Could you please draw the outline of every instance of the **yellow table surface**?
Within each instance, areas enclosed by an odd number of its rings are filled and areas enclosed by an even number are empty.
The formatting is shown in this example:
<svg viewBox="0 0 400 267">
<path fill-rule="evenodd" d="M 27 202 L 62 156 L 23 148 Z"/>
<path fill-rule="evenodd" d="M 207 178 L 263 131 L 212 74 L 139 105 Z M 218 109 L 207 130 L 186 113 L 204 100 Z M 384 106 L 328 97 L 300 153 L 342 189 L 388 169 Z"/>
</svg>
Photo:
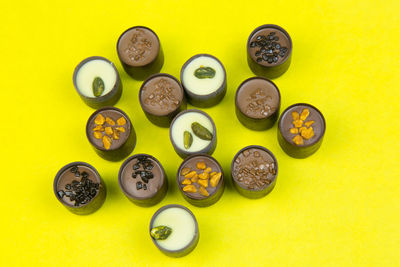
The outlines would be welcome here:
<svg viewBox="0 0 400 267">
<path fill-rule="evenodd" d="M 2 2 L 0 11 L 1 95 L 2 111 L 0 127 L 1 167 L 0 204 L 1 215 L 0 266 L 391 266 L 399 264 L 400 152 L 399 102 L 400 68 L 399 1 L 336 0 L 332 1 L 219 1 L 208 0 L 188 1 L 77 1 L 23 1 Z M 182 160 L 174 151 L 169 139 L 168 129 L 155 126 L 146 119 L 138 101 L 138 92 L 141 82 L 131 79 L 123 70 L 116 53 L 116 41 L 123 30 L 136 25 L 147 25 L 158 34 L 164 50 L 165 62 L 162 71 L 178 77 L 183 63 L 194 54 L 203 52 L 213 54 L 222 61 L 227 71 L 228 91 L 222 102 L 215 107 L 204 109 L 214 119 L 217 128 L 218 144 L 214 156 L 222 165 L 227 175 L 225 192 L 219 202 L 209 208 L 197 208 L 187 203 L 179 193 L 175 180 L 176 171 Z M 266 22 L 283 26 L 290 33 L 294 46 L 292 64 L 284 75 L 274 80 L 280 89 L 282 97 L 281 110 L 297 102 L 311 103 L 321 110 L 327 120 L 327 129 L 321 149 L 309 158 L 301 160 L 289 157 L 279 147 L 276 136 L 277 127 L 261 132 L 251 131 L 240 124 L 234 113 L 234 93 L 244 79 L 254 76 L 247 65 L 245 45 L 250 32 Z M 135 207 L 123 194 L 118 185 L 117 174 L 122 162 L 112 163 L 100 158 L 89 145 L 84 132 L 87 119 L 94 111 L 82 102 L 72 85 L 72 74 L 76 65 L 85 58 L 94 55 L 104 56 L 116 64 L 124 86 L 122 97 L 116 105 L 129 115 L 137 132 L 137 145 L 133 153 L 149 153 L 159 159 L 169 176 L 169 191 L 162 202 L 150 208 Z M 72 161 L 85 161 L 95 166 L 107 184 L 107 198 L 100 210 L 88 216 L 78 216 L 71 213 L 58 202 L 52 190 L 53 177 L 61 167 Z M 148 232 L 149 219 L 158 208 L 172 202 L 190 207 L 197 218 L 200 229 L 200 240 L 196 249 L 186 257 L 176 259 L 165 256 L 153 245 Z M 254 200 L 245 199 L 235 191 L 229 178 L 231 159 L 240 148 L 253 144 L 262 145 L 271 150 L 278 159 L 279 173 L 275 189 L 265 198 Z"/>
</svg>

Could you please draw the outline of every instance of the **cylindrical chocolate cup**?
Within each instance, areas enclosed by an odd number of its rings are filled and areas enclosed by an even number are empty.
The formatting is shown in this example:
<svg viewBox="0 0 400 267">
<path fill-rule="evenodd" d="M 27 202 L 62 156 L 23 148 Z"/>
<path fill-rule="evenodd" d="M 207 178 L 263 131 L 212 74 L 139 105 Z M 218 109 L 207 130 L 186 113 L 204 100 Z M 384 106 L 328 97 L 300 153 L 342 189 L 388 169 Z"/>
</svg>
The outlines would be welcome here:
<svg viewBox="0 0 400 267">
<path fill-rule="evenodd" d="M 217 138 L 216 127 L 214 122 L 210 116 L 206 113 L 200 110 L 194 109 L 190 109 L 181 112 L 177 115 L 175 117 L 171 123 L 170 131 L 169 132 L 170 139 L 175 151 L 180 157 L 184 159 L 189 156 L 192 155 L 201 153 L 205 153 L 209 155 L 212 155 L 216 148 L 217 142 Z M 191 152 L 185 151 L 179 148 L 175 143 L 172 136 L 172 126 L 175 120 L 181 115 L 188 112 L 196 112 L 200 113 L 204 115 L 210 120 L 213 127 L 213 136 L 211 141 L 209 145 L 208 145 L 203 149 L 199 151 L 193 152 Z"/>
<path fill-rule="evenodd" d="M 278 137 L 278 141 L 281 147 L 285 152 L 285 153 L 294 158 L 305 158 L 315 153 L 320 147 L 322 143 L 326 128 L 326 122 L 324 117 L 320 111 L 315 107 L 309 104 L 303 103 L 299 103 L 290 106 L 283 111 L 279 119 L 278 124 L 278 129 L 277 133 Z M 322 121 L 322 126 L 321 124 L 322 131 L 320 135 L 315 142 L 311 143 L 307 145 L 297 146 L 285 138 L 282 133 L 282 119 L 286 112 L 295 106 L 307 106 L 311 108 L 317 112 L 320 116 Z"/>
<path fill-rule="evenodd" d="M 128 29 L 121 34 L 118 40 L 117 45 L 117 51 L 121 64 L 128 75 L 130 75 L 133 79 L 138 80 L 144 80 L 151 75 L 159 72 L 163 66 L 164 60 L 164 56 L 163 51 L 160 40 L 155 32 L 149 28 L 144 26 L 135 26 Z M 156 58 L 147 64 L 142 66 L 134 66 L 124 61 L 121 56 L 119 48 L 119 44 L 123 35 L 131 30 L 136 28 L 140 28 L 148 30 L 154 34 L 159 44 L 159 47 Z"/>
<path fill-rule="evenodd" d="M 199 153 L 201 154 L 195 154 L 188 157 L 183 161 L 178 169 L 176 177 L 177 184 L 180 191 L 185 200 L 191 204 L 198 207 L 207 207 L 216 203 L 221 197 L 224 191 L 225 182 L 224 181 L 224 173 L 222 168 L 218 161 L 209 155 L 204 153 Z M 216 163 L 216 164 L 221 171 L 222 174 L 220 180 L 214 193 L 207 197 L 198 199 L 190 196 L 183 191 L 180 185 L 180 175 L 182 168 L 184 168 L 186 162 L 193 158 L 197 157 L 199 156 L 205 157 L 207 158 Z"/>
<path fill-rule="evenodd" d="M 165 206 L 164 206 L 157 210 L 153 216 L 152 216 L 149 227 L 149 233 L 152 240 L 156 247 L 162 252 L 166 255 L 172 257 L 182 257 L 188 254 L 192 251 L 194 250 L 198 243 L 199 239 L 199 230 L 198 223 L 195 216 L 194 215 L 189 209 L 181 205 L 175 204 L 170 204 Z M 154 221 L 158 215 L 159 214 L 163 211 L 169 208 L 181 208 L 187 211 L 192 217 L 195 223 L 195 234 L 191 242 L 185 247 L 179 250 L 172 251 L 164 248 L 158 245 L 158 244 L 151 236 L 151 231 L 153 227 Z"/>
<path fill-rule="evenodd" d="M 227 87 L 227 83 L 226 72 L 225 68 L 219 59 L 209 54 L 198 54 L 193 56 L 188 60 L 184 64 L 181 69 L 180 75 L 180 79 L 189 103 L 196 107 L 200 107 L 204 108 L 213 106 L 219 103 L 224 97 L 226 93 Z M 183 81 L 183 74 L 185 69 L 190 62 L 195 59 L 202 56 L 211 57 L 217 61 L 222 67 L 224 74 L 224 80 L 221 86 L 215 91 L 207 95 L 199 95 L 192 92 L 184 86 Z"/>
<path fill-rule="evenodd" d="M 98 210 L 103 204 L 106 198 L 106 188 L 105 184 L 100 175 L 94 167 L 87 163 L 83 162 L 73 162 L 66 165 L 59 170 L 55 177 L 53 184 L 53 190 L 57 199 L 63 204 L 63 206 L 73 213 L 79 215 L 86 215 L 94 212 Z M 77 206 L 71 205 L 63 200 L 58 194 L 58 190 L 57 188 L 62 174 L 67 170 L 74 166 L 84 166 L 91 169 L 96 175 L 96 182 L 100 183 L 98 192 L 93 199 L 88 203 Z"/>
<path fill-rule="evenodd" d="M 263 77 L 254 77 L 247 79 L 240 84 L 236 92 L 235 99 L 235 109 L 236 115 L 239 121 L 246 127 L 250 129 L 259 131 L 268 129 L 272 127 L 277 120 L 279 115 L 280 105 L 281 101 L 281 97 L 280 92 L 277 86 L 270 80 Z M 255 79 L 261 79 L 266 81 L 270 83 L 275 87 L 279 97 L 279 104 L 277 109 L 271 114 L 267 117 L 263 118 L 254 118 L 250 117 L 243 113 L 239 107 L 238 100 L 239 91 L 244 84 L 249 81 Z"/>
<path fill-rule="evenodd" d="M 111 161 L 119 161 L 128 156 L 133 150 L 136 144 L 136 134 L 133 126 L 129 118 L 126 113 L 119 109 L 114 107 L 105 107 L 95 111 L 89 118 L 87 122 L 86 129 L 86 135 L 89 142 L 92 146 L 97 154 L 104 159 Z M 114 110 L 122 114 L 125 118 L 129 127 L 129 135 L 125 142 L 121 145 L 115 149 L 111 149 L 107 150 L 102 146 L 97 145 L 91 142 L 90 135 L 92 133 L 92 129 L 90 127 L 90 123 L 94 118 L 97 114 L 106 110 Z"/>
<path fill-rule="evenodd" d="M 96 109 L 107 106 L 112 106 L 116 104 L 120 98 L 122 93 L 122 83 L 120 79 L 119 74 L 114 64 L 106 58 L 98 56 L 93 56 L 83 60 L 83 61 L 78 64 L 74 71 L 73 76 L 73 83 L 76 90 L 80 96 L 83 101 L 89 106 Z M 110 63 L 116 73 L 116 81 L 114 86 L 110 92 L 105 95 L 98 97 L 88 97 L 82 94 L 79 89 L 76 82 L 76 78 L 79 70 L 84 64 L 92 60 L 103 60 Z"/>
<path fill-rule="evenodd" d="M 118 182 L 121 189 L 125 195 L 130 201 L 139 206 L 146 207 L 152 206 L 160 202 L 165 196 L 167 192 L 168 188 L 168 181 L 167 176 L 160 162 L 154 157 L 150 155 L 146 154 L 137 154 L 130 157 L 121 165 L 118 176 Z M 148 198 L 133 196 L 129 191 L 123 184 L 122 179 L 122 174 L 125 167 L 130 161 L 141 156 L 145 156 L 155 161 L 159 166 L 161 170 L 162 178 L 162 184 L 159 190 L 153 195 Z"/>
<path fill-rule="evenodd" d="M 242 195 L 248 198 L 254 199 L 261 198 L 265 196 L 270 193 L 275 186 L 277 178 L 278 172 L 278 166 L 277 161 L 275 157 L 272 152 L 264 147 L 256 145 L 251 145 L 241 149 L 235 156 L 232 161 L 231 166 L 231 176 L 233 184 L 236 190 Z M 253 148 L 254 148 L 262 150 L 268 153 L 272 158 L 276 167 L 276 173 L 273 179 L 273 181 L 264 188 L 260 190 L 244 188 L 237 180 L 234 176 L 234 166 L 236 158 L 244 151 Z"/>
<path fill-rule="evenodd" d="M 148 119 L 154 124 L 161 127 L 169 127 L 172 121 L 177 114 L 186 109 L 186 101 L 184 91 L 182 86 L 178 79 L 177 79 L 173 76 L 169 74 L 163 73 L 157 73 L 159 74 L 154 74 L 147 78 L 142 84 L 139 91 L 139 102 L 141 106 L 143 111 Z M 145 110 L 144 105 L 142 101 L 141 94 L 142 94 L 144 85 L 150 80 L 157 77 L 165 77 L 170 78 L 174 80 L 179 84 L 180 88 L 182 91 L 182 97 L 181 104 L 173 111 L 172 111 L 168 114 L 160 116 L 158 115 L 153 114 Z"/>
<path fill-rule="evenodd" d="M 250 35 L 247 42 L 247 61 L 249 66 L 253 73 L 258 76 L 262 76 L 266 77 L 270 79 L 276 78 L 280 76 L 287 71 L 289 67 L 291 62 L 292 52 L 292 41 L 289 35 L 286 30 L 281 27 L 277 25 L 271 24 L 266 24 L 256 28 Z M 289 45 L 286 58 L 278 64 L 276 64 L 269 66 L 265 66 L 260 64 L 256 61 L 250 56 L 250 45 L 252 37 L 256 33 L 260 30 L 265 28 L 270 28 L 275 29 L 283 33 L 289 41 Z"/>
</svg>

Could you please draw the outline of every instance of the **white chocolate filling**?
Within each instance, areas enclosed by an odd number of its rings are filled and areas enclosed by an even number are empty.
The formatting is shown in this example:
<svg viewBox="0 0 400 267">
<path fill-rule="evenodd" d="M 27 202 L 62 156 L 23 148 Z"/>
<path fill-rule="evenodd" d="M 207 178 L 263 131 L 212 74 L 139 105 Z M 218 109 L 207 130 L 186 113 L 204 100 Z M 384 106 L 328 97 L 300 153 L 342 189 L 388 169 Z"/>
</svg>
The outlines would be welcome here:
<svg viewBox="0 0 400 267">
<path fill-rule="evenodd" d="M 183 114 L 176 118 L 171 128 L 171 135 L 177 147 L 184 151 L 191 152 L 197 152 L 203 149 L 209 145 L 211 141 L 209 140 L 205 140 L 201 139 L 195 135 L 191 127 L 193 122 L 197 122 L 206 128 L 212 133 L 214 134 L 213 126 L 209 118 L 202 114 L 198 112 L 192 111 L 194 112 L 187 112 Z M 184 145 L 184 131 L 187 131 L 191 133 L 193 138 L 193 143 L 187 150 Z"/>
<path fill-rule="evenodd" d="M 153 223 L 152 227 L 163 226 L 168 226 L 173 230 L 166 240 L 155 240 L 159 246 L 165 249 L 173 251 L 179 250 L 185 248 L 193 239 L 195 235 L 195 222 L 192 216 L 185 210 L 181 208 L 177 207 L 172 207 L 162 211 L 162 212 L 158 214 Z"/>
<path fill-rule="evenodd" d="M 182 81 L 184 88 L 197 95 L 207 95 L 212 93 L 218 90 L 222 85 L 224 81 L 225 77 L 225 73 L 221 64 L 215 59 L 211 57 L 207 56 L 201 56 L 194 59 L 188 64 L 186 66 L 184 70 L 183 69 Z M 212 78 L 208 78 L 200 79 L 195 76 L 194 73 L 201 66 L 214 68 L 215 72 L 215 76 Z"/>
<path fill-rule="evenodd" d="M 114 68 L 111 63 L 101 59 L 95 59 L 87 62 L 81 66 L 77 72 L 76 79 L 76 84 L 79 91 L 83 96 L 94 98 L 93 89 L 92 87 L 93 81 L 96 77 L 100 77 L 104 83 L 104 90 L 101 96 L 108 94 L 111 91 L 115 84 L 117 79 L 117 74 Z"/>
</svg>

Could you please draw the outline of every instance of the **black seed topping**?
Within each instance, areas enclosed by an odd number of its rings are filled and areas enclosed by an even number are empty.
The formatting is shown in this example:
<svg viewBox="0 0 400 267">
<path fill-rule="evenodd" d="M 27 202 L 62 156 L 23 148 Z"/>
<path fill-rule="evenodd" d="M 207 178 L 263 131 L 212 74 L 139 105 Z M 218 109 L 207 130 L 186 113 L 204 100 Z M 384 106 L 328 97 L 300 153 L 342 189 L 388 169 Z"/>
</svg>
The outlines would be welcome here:
<svg viewBox="0 0 400 267">
<path fill-rule="evenodd" d="M 78 167 L 77 166 L 73 166 L 70 170 L 73 174 L 74 173 L 78 171 Z"/>
<path fill-rule="evenodd" d="M 138 190 L 142 189 L 143 185 L 142 187 L 142 182 L 138 181 L 136 184 L 136 189 Z"/>
<path fill-rule="evenodd" d="M 263 60 L 270 64 L 279 62 L 279 57 L 285 57 L 288 50 L 286 47 L 282 47 L 279 42 L 279 38 L 276 34 L 276 32 L 270 32 L 267 36 L 261 35 L 257 36 L 255 41 L 251 42 L 249 47 L 254 48 L 259 47 L 260 49 L 255 52 L 256 61 L 260 64 Z"/>
<path fill-rule="evenodd" d="M 146 156 L 139 156 L 138 155 L 136 164 L 132 166 L 134 171 L 132 174 L 132 178 L 136 179 L 139 174 L 142 181 L 141 183 L 140 181 L 140 188 L 141 188 L 150 181 L 148 180 L 151 179 L 155 176 L 154 175 L 151 170 L 155 167 L 152 161 Z M 139 182 L 135 183 L 138 189 L 138 184 Z M 140 170 L 141 167 L 144 170 Z"/>
<path fill-rule="evenodd" d="M 87 178 L 90 176 L 87 172 L 82 172 L 82 177 L 80 181 L 74 180 L 69 184 L 65 184 L 65 189 L 69 191 L 62 191 L 57 192 L 61 198 L 60 192 L 62 192 L 63 196 L 69 197 L 70 201 L 75 201 L 74 206 L 77 206 L 85 204 L 91 201 L 96 194 L 99 189 L 99 183 L 96 183 Z M 81 175 L 79 171 L 75 170 L 75 176 L 78 177 Z"/>
<path fill-rule="evenodd" d="M 147 190 L 147 185 L 145 184 L 143 184 L 143 189 L 146 190 Z"/>
<path fill-rule="evenodd" d="M 140 167 L 141 166 L 137 163 L 133 165 L 133 170 L 138 170 Z"/>
<path fill-rule="evenodd" d="M 62 190 L 58 191 L 57 193 L 60 198 L 64 198 L 63 197 L 65 194 L 66 193 Z"/>
</svg>

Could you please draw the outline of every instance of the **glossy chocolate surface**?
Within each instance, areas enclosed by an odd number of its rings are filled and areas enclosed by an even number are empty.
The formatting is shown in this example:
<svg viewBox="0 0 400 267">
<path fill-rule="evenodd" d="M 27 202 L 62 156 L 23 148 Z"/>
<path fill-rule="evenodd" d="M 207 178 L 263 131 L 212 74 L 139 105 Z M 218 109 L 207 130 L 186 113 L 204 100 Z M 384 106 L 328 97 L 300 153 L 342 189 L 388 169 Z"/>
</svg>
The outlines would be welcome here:
<svg viewBox="0 0 400 267">
<path fill-rule="evenodd" d="M 250 43 L 248 47 L 249 54 L 254 61 L 261 65 L 270 67 L 271 66 L 278 65 L 285 61 L 289 55 L 289 50 L 291 47 L 291 42 L 286 34 L 282 31 L 276 28 L 266 27 L 254 32 L 250 38 Z M 270 58 L 274 59 L 270 62 L 266 59 Z M 257 43 L 261 43 L 263 45 L 254 45 Z"/>
<path fill-rule="evenodd" d="M 124 191 L 124 193 L 133 198 L 140 200 L 148 199 L 153 197 L 157 194 L 164 184 L 166 177 L 163 169 L 159 162 L 155 158 L 148 155 L 142 154 L 133 156 L 125 162 L 123 168 L 120 172 L 119 182 L 122 190 Z M 140 172 L 151 173 L 152 178 L 148 179 L 142 179 Z M 145 161 L 147 161 L 146 164 L 141 164 L 142 160 L 138 160 L 140 156 Z"/>
<path fill-rule="evenodd" d="M 154 32 L 149 29 L 145 27 L 135 27 L 130 29 L 129 29 L 122 34 L 118 42 L 117 49 L 120 60 L 126 64 L 132 66 L 138 67 L 147 65 L 155 60 L 158 55 L 160 48 L 160 44 L 159 40 L 157 36 Z"/>
<path fill-rule="evenodd" d="M 242 187 L 248 190 L 253 190 L 257 191 L 262 190 L 270 185 L 276 176 L 276 160 L 266 150 L 256 147 L 249 147 L 237 154 L 233 162 L 233 169 L 232 176 L 236 183 L 237 183 Z"/>
<path fill-rule="evenodd" d="M 211 168 L 211 172 L 222 172 L 222 168 L 220 166 L 217 161 L 210 157 L 199 155 L 197 155 L 186 159 L 181 165 L 178 171 L 177 177 L 178 185 L 182 193 L 190 198 L 195 199 L 206 199 L 210 197 L 217 192 L 223 183 L 223 176 L 219 181 L 216 187 L 212 187 L 209 182 L 206 189 L 210 196 L 205 196 L 200 194 L 199 191 L 200 185 L 196 183 L 191 183 L 196 187 L 197 191 L 193 193 L 191 192 L 187 192 L 183 191 L 183 187 L 186 185 L 182 185 L 182 181 L 186 178 L 181 174 L 182 168 L 188 168 L 192 171 L 195 171 L 200 174 L 204 171 L 196 168 L 196 164 L 199 162 L 205 162 L 206 166 Z"/>
<path fill-rule="evenodd" d="M 241 84 L 241 85 L 238 89 L 236 96 L 236 103 L 241 112 L 248 117 L 256 119 L 260 119 L 269 117 L 279 109 L 280 105 L 280 95 L 276 85 L 264 78 L 259 78 L 255 77 L 247 80 Z"/>
<path fill-rule="evenodd" d="M 131 123 L 127 115 L 117 108 L 108 107 L 106 108 L 100 109 L 93 113 L 89 119 L 86 128 L 86 132 L 89 142 L 96 148 L 101 150 L 110 151 L 118 149 L 126 142 L 130 135 L 130 130 L 131 132 L 132 127 Z M 119 132 L 119 140 L 113 139 L 111 145 L 109 149 L 105 149 L 102 138 L 99 139 L 95 138 L 93 129 L 98 125 L 94 122 L 98 114 L 100 114 L 105 118 L 110 117 L 116 124 L 112 126 L 106 122 L 103 124 L 104 128 L 108 126 L 112 128 L 115 132 L 117 127 L 123 127 L 125 130 L 125 132 Z M 122 117 L 125 119 L 126 123 L 125 125 L 118 125 L 116 121 Z M 103 137 L 105 134 L 105 130 L 102 133 Z"/>
<path fill-rule="evenodd" d="M 91 180 L 94 183 L 100 184 L 100 178 L 95 171 L 93 171 L 90 167 L 82 165 L 77 164 L 66 169 L 61 173 L 56 183 L 56 192 L 62 191 L 66 192 L 72 190 L 65 187 L 71 185 L 73 181 L 80 182 L 82 179 L 82 174 L 87 172 L 88 176 L 87 179 Z M 67 205 L 72 207 L 76 207 L 77 201 L 72 201 L 66 194 L 61 198 L 59 195 L 58 197 L 61 201 Z M 71 170 L 75 166 L 80 175 L 76 176 Z M 99 191 L 100 190 L 96 190 L 96 195 L 92 197 L 92 199 L 96 197 Z M 78 207 L 89 204 L 87 203 L 85 204 L 81 204 L 77 205 Z"/>
<path fill-rule="evenodd" d="M 293 145 L 301 147 L 305 146 L 309 146 L 317 143 L 324 134 L 325 130 L 325 121 L 321 113 L 314 107 L 310 105 L 306 104 L 297 104 L 290 107 L 283 112 L 279 121 L 279 130 L 285 140 Z M 314 136 L 309 139 L 303 139 L 305 144 L 301 145 L 297 145 L 293 142 L 293 138 L 297 135 L 300 135 L 300 133 L 296 134 L 292 134 L 289 129 L 295 128 L 293 121 L 292 113 L 296 112 L 300 115 L 304 109 L 309 109 L 310 113 L 304 122 L 313 121 L 315 122 L 310 126 L 313 128 Z"/>
<path fill-rule="evenodd" d="M 184 95 L 183 90 L 180 84 L 176 79 L 171 76 L 167 74 L 156 74 L 151 77 L 145 81 L 141 87 L 139 94 L 140 103 L 144 111 L 154 115 L 161 116 L 167 115 L 177 110 L 181 105 L 183 101 Z"/>
</svg>

